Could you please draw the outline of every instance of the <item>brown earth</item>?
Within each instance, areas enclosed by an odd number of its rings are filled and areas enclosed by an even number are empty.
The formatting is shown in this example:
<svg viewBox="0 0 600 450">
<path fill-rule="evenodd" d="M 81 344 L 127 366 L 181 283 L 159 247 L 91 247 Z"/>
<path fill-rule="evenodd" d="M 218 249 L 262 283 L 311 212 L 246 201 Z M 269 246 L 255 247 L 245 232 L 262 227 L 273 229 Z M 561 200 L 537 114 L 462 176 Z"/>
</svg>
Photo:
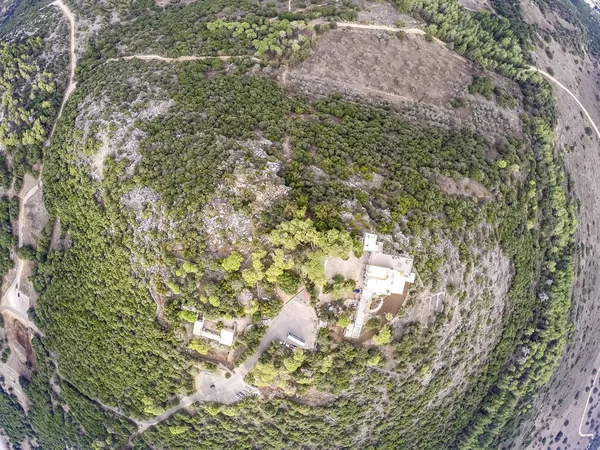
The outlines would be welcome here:
<svg viewBox="0 0 600 450">
<path fill-rule="evenodd" d="M 552 32 L 560 28 L 563 28 L 570 31 L 577 30 L 574 26 L 563 19 L 555 12 L 550 9 L 543 13 L 535 2 L 531 0 L 524 0 L 521 4 L 521 8 L 523 16 L 526 22 L 537 25 L 540 29 Z"/>
<path fill-rule="evenodd" d="M 484 10 L 491 12 L 494 12 L 494 9 L 488 0 L 459 0 L 460 5 L 466 9 L 473 12 L 477 11 Z"/>
<path fill-rule="evenodd" d="M 311 57 L 297 66 L 290 69 L 286 77 L 286 85 L 297 91 L 317 96 L 339 93 L 348 99 L 379 104 L 384 103 L 393 104 L 403 111 L 407 120 L 434 123 L 442 126 L 465 127 L 487 134 L 521 135 L 521 127 L 518 110 L 504 109 L 478 95 L 469 95 L 467 89 L 474 75 L 481 75 L 481 71 L 463 58 L 438 43 L 425 41 L 422 36 L 409 35 L 403 40 L 388 32 L 373 30 L 337 29 L 323 35 Z M 485 73 L 511 92 L 516 92 L 515 87 L 493 74 Z M 464 99 L 465 107 L 455 109 L 449 104 L 456 96 Z"/>
<path fill-rule="evenodd" d="M 489 200 L 494 198 L 485 187 L 479 182 L 466 178 L 459 179 L 459 180 L 441 175 L 437 177 L 437 181 L 442 191 L 449 195 L 455 195 L 474 198 L 476 199 Z"/>
<path fill-rule="evenodd" d="M 23 245 L 30 245 L 37 249 L 38 237 L 48 223 L 49 217 L 44 205 L 42 191 L 38 190 L 34 195 L 30 197 L 24 207 L 23 238 Z"/>
<path fill-rule="evenodd" d="M 30 362 L 34 367 L 36 362 L 35 353 L 31 344 L 31 336 L 29 331 L 16 317 L 15 319 L 10 312 L 6 311 L 3 314 L 5 326 L 2 332 L 11 351 L 10 355 L 6 363 L 0 362 L 0 375 L 4 377 L 2 388 L 15 394 L 20 404 L 27 410 L 29 407 L 29 401 L 26 395 L 23 391 L 19 382 L 19 377 L 24 376 L 29 379 L 31 375 L 31 370 L 27 368 L 26 363 Z"/>
</svg>

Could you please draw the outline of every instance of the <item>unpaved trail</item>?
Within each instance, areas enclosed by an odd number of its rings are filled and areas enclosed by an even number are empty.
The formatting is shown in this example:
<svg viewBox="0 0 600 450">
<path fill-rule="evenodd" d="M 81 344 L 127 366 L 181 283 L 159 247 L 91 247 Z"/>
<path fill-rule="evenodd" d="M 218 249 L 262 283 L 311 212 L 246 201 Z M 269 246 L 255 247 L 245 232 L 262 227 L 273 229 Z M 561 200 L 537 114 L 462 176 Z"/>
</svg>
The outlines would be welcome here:
<svg viewBox="0 0 600 450">
<path fill-rule="evenodd" d="M 63 109 L 76 86 L 75 77 L 75 70 L 77 62 L 75 50 L 75 20 L 74 16 L 68 7 L 64 4 L 62 0 L 55 0 L 51 5 L 58 6 L 64 14 L 69 23 L 70 29 L 70 68 L 69 83 L 65 92 L 63 98 L 60 108 L 48 138 L 46 142 L 46 146 L 49 146 L 51 142 L 58 122 L 62 115 Z"/>
<path fill-rule="evenodd" d="M 403 31 L 408 34 L 424 35 L 426 34 L 423 30 L 416 28 L 402 28 L 392 27 L 384 25 L 368 25 L 346 22 L 337 22 L 337 28 L 348 28 L 363 29 L 384 31 L 395 32 Z"/>
<path fill-rule="evenodd" d="M 18 229 L 18 248 L 22 247 L 24 219 L 25 211 L 25 206 L 27 202 L 39 189 L 41 184 L 41 180 L 38 180 L 38 183 L 29 190 L 21 200 L 19 206 Z"/>
<path fill-rule="evenodd" d="M 258 58 L 246 55 L 230 56 L 182 56 L 175 58 L 164 57 L 160 55 L 152 54 L 148 55 L 140 54 L 134 54 L 136 55 L 125 56 L 117 58 L 110 58 L 105 61 L 105 63 L 113 62 L 121 60 L 130 60 L 135 59 L 147 61 L 150 60 L 155 60 L 172 63 L 181 62 L 214 59 L 219 59 L 223 61 L 227 61 L 236 58 L 243 58 L 258 62 L 261 60 Z"/>
<path fill-rule="evenodd" d="M 555 78 L 548 73 L 540 69 L 533 66 L 529 66 L 529 71 L 534 71 L 539 73 L 546 78 L 554 83 L 561 88 L 571 96 L 575 101 L 584 113 L 590 123 L 594 129 L 598 138 L 600 139 L 600 132 L 590 115 L 586 109 L 574 94 L 565 86 Z"/>
<path fill-rule="evenodd" d="M 593 387 L 595 387 L 598 380 L 598 376 L 600 375 L 600 370 L 598 370 L 595 377 L 593 382 L 592 387 L 589 392 L 587 400 L 584 406 L 584 408 L 581 419 L 578 431 L 580 436 L 583 437 L 590 437 L 592 438 L 596 435 L 593 433 L 582 433 L 581 429 L 583 425 L 586 418 L 586 413 L 590 404 L 590 400 L 591 396 L 593 393 Z"/>
</svg>

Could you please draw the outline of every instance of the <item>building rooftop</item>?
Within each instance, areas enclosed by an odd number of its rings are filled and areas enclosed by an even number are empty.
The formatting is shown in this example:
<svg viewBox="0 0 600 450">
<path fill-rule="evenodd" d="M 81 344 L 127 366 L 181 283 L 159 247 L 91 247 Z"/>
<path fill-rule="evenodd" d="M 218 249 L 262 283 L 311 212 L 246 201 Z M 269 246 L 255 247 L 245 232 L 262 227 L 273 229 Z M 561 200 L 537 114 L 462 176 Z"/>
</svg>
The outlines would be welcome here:
<svg viewBox="0 0 600 450">
<path fill-rule="evenodd" d="M 407 257 L 397 256 L 381 253 L 372 253 L 370 261 L 370 265 L 388 268 L 402 273 L 407 274 L 411 273 L 413 265 L 413 259 Z"/>
<path fill-rule="evenodd" d="M 365 233 L 363 250 L 370 253 L 363 254 L 363 263 L 365 267 L 361 295 L 354 320 L 345 330 L 345 337 L 358 338 L 364 325 L 369 316 L 369 310 L 373 297 L 378 295 L 387 296 L 394 294 L 403 294 L 405 289 L 405 283 L 414 283 L 416 274 L 412 272 L 413 266 L 413 259 L 405 256 L 397 256 L 383 253 L 383 242 L 377 242 L 377 235 Z"/>
<path fill-rule="evenodd" d="M 383 243 L 379 242 L 378 244 L 377 239 L 377 235 L 368 233 L 367 232 L 364 236 L 364 242 L 363 249 L 364 251 L 375 252 L 382 252 L 383 250 Z"/>
<path fill-rule="evenodd" d="M 223 345 L 232 346 L 234 338 L 234 330 L 222 328 L 219 334 L 209 330 L 204 329 L 204 320 L 199 320 L 194 323 L 193 331 L 193 335 L 216 341 Z"/>
</svg>

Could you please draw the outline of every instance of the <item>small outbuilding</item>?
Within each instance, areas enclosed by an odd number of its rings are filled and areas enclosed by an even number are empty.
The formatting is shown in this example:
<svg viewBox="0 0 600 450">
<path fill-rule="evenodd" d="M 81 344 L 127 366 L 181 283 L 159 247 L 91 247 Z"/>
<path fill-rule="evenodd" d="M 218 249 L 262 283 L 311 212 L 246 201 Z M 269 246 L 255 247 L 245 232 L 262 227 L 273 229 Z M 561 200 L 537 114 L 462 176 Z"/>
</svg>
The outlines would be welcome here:
<svg viewBox="0 0 600 450">
<path fill-rule="evenodd" d="M 194 323 L 193 331 L 193 335 L 196 336 L 216 341 L 221 344 L 228 346 L 232 346 L 235 334 L 234 330 L 222 328 L 219 334 L 218 334 L 210 330 L 204 329 L 204 320 L 199 320 Z"/>
</svg>

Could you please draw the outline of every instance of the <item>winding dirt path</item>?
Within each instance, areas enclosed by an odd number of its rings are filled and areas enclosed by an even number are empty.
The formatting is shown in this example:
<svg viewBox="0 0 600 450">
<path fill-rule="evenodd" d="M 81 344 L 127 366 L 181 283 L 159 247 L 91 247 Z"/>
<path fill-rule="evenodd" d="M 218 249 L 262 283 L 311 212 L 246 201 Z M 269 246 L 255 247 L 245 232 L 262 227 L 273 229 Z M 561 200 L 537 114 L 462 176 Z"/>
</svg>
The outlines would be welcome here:
<svg viewBox="0 0 600 450">
<path fill-rule="evenodd" d="M 384 25 L 370 25 L 360 24 L 348 22 L 337 22 L 337 28 L 347 28 L 362 29 L 383 31 L 396 32 L 403 31 L 408 34 L 425 35 L 426 33 L 422 29 L 414 28 L 402 28 L 392 27 Z"/>
<path fill-rule="evenodd" d="M 56 0 L 50 4 L 59 7 L 69 22 L 70 30 L 70 62 L 69 67 L 70 71 L 69 78 L 69 83 L 63 97 L 60 108 L 48 138 L 45 144 L 49 146 L 53 138 L 56 127 L 57 124 L 62 115 L 63 110 L 70 96 L 75 89 L 76 85 L 75 78 L 75 72 L 77 61 L 75 50 L 75 20 L 74 16 L 68 7 L 64 4 L 62 0 Z"/>
<path fill-rule="evenodd" d="M 236 58 L 243 58 L 252 60 L 257 62 L 261 61 L 258 58 L 246 55 L 229 56 L 182 56 L 175 58 L 164 57 L 160 55 L 152 54 L 148 55 L 142 54 L 134 54 L 136 55 L 125 56 L 117 58 L 110 58 L 105 61 L 105 63 L 113 62 L 121 60 L 130 60 L 135 59 L 147 61 L 148 60 L 157 60 L 171 63 L 202 60 L 215 59 L 226 61 Z"/>
<path fill-rule="evenodd" d="M 540 73 L 544 77 L 551 81 L 562 89 L 570 95 L 575 101 L 581 109 L 594 129 L 598 138 L 600 139 L 600 132 L 590 115 L 586 109 L 574 94 L 565 86 L 550 74 L 538 68 L 533 66 L 529 66 L 529 71 L 534 71 Z"/>
<path fill-rule="evenodd" d="M 337 22 L 337 28 L 347 28 L 396 32 L 403 31 L 407 34 L 422 35 L 426 34 L 423 30 L 415 28 L 400 28 L 381 25 L 368 25 L 345 22 Z M 529 66 L 527 70 L 538 73 L 565 91 L 574 99 L 585 115 L 595 131 L 598 138 L 600 139 L 600 131 L 594 122 L 591 116 L 583 105 L 575 95 L 564 85 L 550 74 L 534 66 Z M 434 37 L 434 41 L 445 46 L 446 43 Z"/>
</svg>

